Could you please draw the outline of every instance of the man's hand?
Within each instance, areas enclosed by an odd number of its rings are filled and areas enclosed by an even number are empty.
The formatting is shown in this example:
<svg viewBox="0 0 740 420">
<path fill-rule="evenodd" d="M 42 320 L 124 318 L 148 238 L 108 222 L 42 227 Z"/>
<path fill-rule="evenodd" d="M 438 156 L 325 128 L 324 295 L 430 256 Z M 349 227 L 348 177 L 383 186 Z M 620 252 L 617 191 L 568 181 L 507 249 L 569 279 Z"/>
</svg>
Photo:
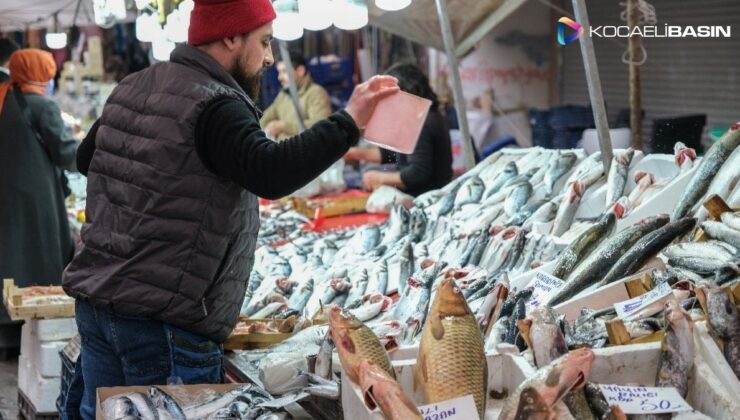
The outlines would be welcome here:
<svg viewBox="0 0 740 420">
<path fill-rule="evenodd" d="M 354 120 L 358 128 L 363 129 L 367 124 L 377 103 L 382 99 L 398 92 L 399 91 L 398 80 L 391 76 L 383 75 L 385 76 L 374 76 L 367 81 L 356 86 L 347 104 L 346 111 Z"/>
<path fill-rule="evenodd" d="M 284 123 L 279 120 L 273 120 L 268 123 L 264 129 L 265 133 L 271 137 L 276 138 L 283 132 L 284 128 Z"/>
</svg>

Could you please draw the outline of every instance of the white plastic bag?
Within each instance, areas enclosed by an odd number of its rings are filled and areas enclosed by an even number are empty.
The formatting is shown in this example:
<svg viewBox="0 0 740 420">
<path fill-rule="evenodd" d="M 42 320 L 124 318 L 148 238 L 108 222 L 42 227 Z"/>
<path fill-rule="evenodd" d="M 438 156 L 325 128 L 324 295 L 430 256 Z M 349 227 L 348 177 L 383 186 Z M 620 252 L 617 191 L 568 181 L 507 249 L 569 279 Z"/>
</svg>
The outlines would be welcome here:
<svg viewBox="0 0 740 420">
<path fill-rule="evenodd" d="M 302 188 L 293 193 L 292 196 L 299 198 L 307 199 L 319 195 L 334 193 L 340 193 L 346 190 L 346 185 L 343 178 L 344 164 L 343 159 L 340 159 L 325 171 L 318 177 L 310 182 Z"/>
<path fill-rule="evenodd" d="M 381 186 L 369 196 L 366 206 L 366 211 L 369 213 L 390 213 L 391 209 L 399 204 L 409 208 L 413 205 L 413 197 L 400 191 L 394 187 L 386 186 Z"/>
</svg>

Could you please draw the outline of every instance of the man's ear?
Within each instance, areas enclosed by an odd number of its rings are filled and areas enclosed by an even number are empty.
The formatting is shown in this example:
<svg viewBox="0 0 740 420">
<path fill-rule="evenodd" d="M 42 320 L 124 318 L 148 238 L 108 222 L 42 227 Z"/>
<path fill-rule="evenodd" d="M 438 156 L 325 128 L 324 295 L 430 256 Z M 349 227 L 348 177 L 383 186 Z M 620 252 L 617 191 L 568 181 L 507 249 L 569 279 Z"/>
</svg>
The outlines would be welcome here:
<svg viewBox="0 0 740 420">
<path fill-rule="evenodd" d="M 235 51 L 238 47 L 238 43 L 240 42 L 239 38 L 241 38 L 238 36 L 232 36 L 230 37 L 222 38 L 222 42 L 229 52 L 230 51 Z"/>
</svg>

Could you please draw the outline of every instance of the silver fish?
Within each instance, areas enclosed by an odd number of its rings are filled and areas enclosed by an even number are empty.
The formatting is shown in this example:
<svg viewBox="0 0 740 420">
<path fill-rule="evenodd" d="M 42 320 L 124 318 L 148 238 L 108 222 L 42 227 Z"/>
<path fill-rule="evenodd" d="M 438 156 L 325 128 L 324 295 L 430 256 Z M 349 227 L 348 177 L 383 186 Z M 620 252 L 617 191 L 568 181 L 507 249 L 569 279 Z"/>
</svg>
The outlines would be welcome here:
<svg viewBox="0 0 740 420">
<path fill-rule="evenodd" d="M 282 310 L 287 309 L 288 306 L 283 302 L 273 302 L 268 304 L 261 309 L 254 313 L 250 315 L 251 318 L 258 319 L 264 319 L 268 318 L 272 315 Z"/>
<path fill-rule="evenodd" d="M 551 200 L 545 203 L 544 203 L 535 211 L 532 214 L 524 223 L 522 226 L 525 230 L 531 230 L 534 223 L 545 223 L 549 222 L 554 219 L 557 213 L 559 203 L 553 200 Z"/>
<path fill-rule="evenodd" d="M 504 184 L 518 175 L 518 170 L 517 165 L 513 162 L 508 162 L 504 168 L 504 169 L 488 187 L 485 192 L 483 198 L 485 199 L 496 193 L 503 188 Z"/>
<path fill-rule="evenodd" d="M 555 184 L 563 176 L 574 166 L 578 159 L 575 153 L 571 152 L 558 152 L 557 158 L 553 162 L 553 164 L 547 171 L 544 178 L 545 185 L 545 189 L 547 196 L 553 196 Z"/>
<path fill-rule="evenodd" d="M 725 212 L 721 214 L 721 221 L 727 226 L 735 230 L 740 231 L 740 212 Z"/>
<path fill-rule="evenodd" d="M 580 262 L 590 254 L 595 248 L 612 234 L 616 226 L 616 216 L 611 212 L 604 215 L 599 222 L 595 224 L 574 240 L 561 254 L 552 273 L 554 277 L 562 278 L 566 278 Z"/>
<path fill-rule="evenodd" d="M 393 318 L 405 324 L 404 340 L 405 344 L 411 342 L 418 332 L 420 332 L 425 320 L 430 299 L 431 293 L 431 286 L 442 267 L 441 264 L 433 264 L 422 271 L 415 274 L 408 280 L 408 284 L 396 305 Z"/>
<path fill-rule="evenodd" d="M 572 224 L 582 196 L 585 190 L 584 183 L 577 181 L 568 186 L 568 188 L 559 207 L 552 227 L 551 234 L 558 237 L 565 233 L 570 228 Z"/>
<path fill-rule="evenodd" d="M 327 332 L 316 358 L 314 371 L 319 377 L 326 379 L 332 379 L 332 354 L 334 350 L 334 345 L 330 334 Z"/>
<path fill-rule="evenodd" d="M 712 180 L 721 168 L 724 162 L 734 151 L 740 143 L 740 125 L 734 124 L 731 129 L 716 142 L 711 147 L 704 156 L 689 183 L 686 187 L 671 216 L 672 221 L 684 217 L 697 202 L 707 191 Z"/>
<path fill-rule="evenodd" d="M 524 182 L 515 186 L 508 195 L 504 203 L 504 211 L 510 218 L 514 215 L 527 203 L 533 192 L 532 185 L 528 182 Z"/>
<path fill-rule="evenodd" d="M 618 200 L 623 195 L 627 180 L 627 174 L 629 170 L 629 167 L 634 156 L 635 150 L 631 147 L 621 154 L 615 154 L 610 167 L 607 182 L 606 208 L 610 206 Z"/>
<path fill-rule="evenodd" d="M 485 185 L 481 179 L 477 176 L 473 176 L 464 182 L 461 186 L 455 198 L 454 205 L 455 209 L 460 209 L 463 205 L 471 203 L 479 203 L 482 197 L 485 189 Z"/>
<path fill-rule="evenodd" d="M 691 257 L 699 257 L 706 256 L 723 261 L 730 262 L 736 259 L 737 255 L 733 252 L 722 246 L 720 241 L 707 241 L 703 242 L 685 242 L 671 245 L 664 249 L 662 253 L 668 258 Z"/>
<path fill-rule="evenodd" d="M 166 411 L 173 420 L 185 420 L 186 416 L 179 404 L 168 394 L 157 386 L 150 386 L 148 391 L 150 398 L 158 408 L 164 408 Z"/>
<path fill-rule="evenodd" d="M 361 300 L 369 286 L 369 277 L 368 273 L 366 269 L 356 270 L 350 278 L 351 286 L 347 298 L 347 302 L 351 304 L 358 300 Z"/>
<path fill-rule="evenodd" d="M 712 238 L 723 241 L 740 250 L 740 231 L 734 229 L 720 222 L 712 221 L 706 221 L 701 223 L 702 229 Z"/>
<path fill-rule="evenodd" d="M 301 286 L 296 290 L 293 293 L 288 300 L 288 307 L 295 310 L 302 311 L 305 307 L 313 292 L 314 288 L 314 279 L 310 279 Z"/>
<path fill-rule="evenodd" d="M 696 204 L 699 208 L 696 212 L 696 217 L 700 220 L 705 220 L 708 216 L 708 212 L 701 203 L 710 197 L 715 194 L 726 200 L 740 182 L 740 155 L 740 149 L 736 148 L 725 161 L 722 166 L 712 180 L 703 198 Z"/>
<path fill-rule="evenodd" d="M 707 256 L 682 256 L 678 257 L 672 257 L 668 259 L 668 264 L 673 267 L 677 267 L 686 269 L 698 274 L 705 275 L 710 275 L 727 268 L 733 271 L 735 275 L 740 274 L 740 271 L 735 263 L 725 261 Z"/>
</svg>

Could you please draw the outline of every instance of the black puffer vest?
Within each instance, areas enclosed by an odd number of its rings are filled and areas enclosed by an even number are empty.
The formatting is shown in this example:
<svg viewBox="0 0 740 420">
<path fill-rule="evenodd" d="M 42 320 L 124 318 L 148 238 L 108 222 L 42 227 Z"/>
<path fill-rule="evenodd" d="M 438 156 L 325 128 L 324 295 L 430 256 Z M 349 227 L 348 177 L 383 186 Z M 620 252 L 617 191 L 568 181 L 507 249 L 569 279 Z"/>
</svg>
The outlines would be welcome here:
<svg viewBox="0 0 740 420">
<path fill-rule="evenodd" d="M 105 105 L 96 139 L 96 149 L 88 172 L 87 220 L 82 231 L 83 246 L 65 271 L 62 284 L 70 296 L 88 299 L 95 306 L 111 308 L 116 314 L 156 319 L 221 343 L 226 339 L 237 321 L 248 278 L 253 262 L 259 219 L 257 198 L 236 184 L 214 174 L 205 167 L 195 150 L 194 133 L 199 115 L 211 101 L 225 97 L 238 98 L 257 114 L 256 107 L 230 75 L 210 56 L 194 47 L 183 45 L 175 49 L 170 62 L 158 64 L 125 78 L 116 88 Z"/>
</svg>

